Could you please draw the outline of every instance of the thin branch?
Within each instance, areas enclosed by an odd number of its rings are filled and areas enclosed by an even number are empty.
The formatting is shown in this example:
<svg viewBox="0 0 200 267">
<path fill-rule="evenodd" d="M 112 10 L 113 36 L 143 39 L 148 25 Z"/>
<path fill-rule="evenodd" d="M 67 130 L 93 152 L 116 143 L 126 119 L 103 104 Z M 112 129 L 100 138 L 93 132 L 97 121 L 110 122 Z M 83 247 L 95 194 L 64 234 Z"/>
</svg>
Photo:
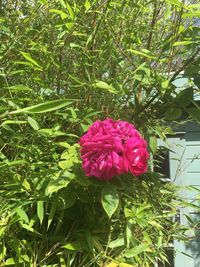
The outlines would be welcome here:
<svg viewBox="0 0 200 267">
<path fill-rule="evenodd" d="M 150 47 L 152 38 L 154 26 L 155 26 L 157 16 L 160 10 L 157 10 L 157 1 L 155 1 L 154 4 L 154 8 L 152 20 L 150 26 L 150 31 L 147 43 L 147 48 L 149 51 Z"/>
<path fill-rule="evenodd" d="M 198 47 L 196 51 L 187 59 L 185 61 L 183 65 L 176 71 L 172 77 L 171 76 L 170 82 L 174 81 L 179 74 L 191 63 L 196 61 L 200 59 L 200 57 L 199 55 L 196 59 L 196 57 L 200 51 L 200 47 Z"/>
</svg>

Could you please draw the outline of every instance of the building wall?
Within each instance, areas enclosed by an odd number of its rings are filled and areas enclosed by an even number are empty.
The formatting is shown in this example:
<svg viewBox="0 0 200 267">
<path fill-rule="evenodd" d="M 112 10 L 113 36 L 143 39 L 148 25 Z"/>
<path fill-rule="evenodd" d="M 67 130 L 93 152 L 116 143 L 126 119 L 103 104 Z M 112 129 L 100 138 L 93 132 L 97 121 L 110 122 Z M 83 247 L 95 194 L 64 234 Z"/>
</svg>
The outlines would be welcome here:
<svg viewBox="0 0 200 267">
<path fill-rule="evenodd" d="M 189 122 L 179 128 L 179 132 L 175 135 L 177 136 L 168 138 L 168 145 L 172 150 L 169 155 L 170 178 L 172 182 L 181 187 L 180 194 L 181 198 L 191 204 L 191 206 L 186 208 L 178 207 L 180 211 L 180 215 L 179 219 L 181 224 L 188 226 L 192 226 L 191 219 L 194 223 L 195 227 L 192 229 L 187 231 L 187 242 L 179 241 L 174 241 L 175 250 L 175 254 L 174 267 L 200 267 L 200 126 L 193 122 Z M 199 210 L 193 207 L 192 204 L 199 206 Z"/>
</svg>

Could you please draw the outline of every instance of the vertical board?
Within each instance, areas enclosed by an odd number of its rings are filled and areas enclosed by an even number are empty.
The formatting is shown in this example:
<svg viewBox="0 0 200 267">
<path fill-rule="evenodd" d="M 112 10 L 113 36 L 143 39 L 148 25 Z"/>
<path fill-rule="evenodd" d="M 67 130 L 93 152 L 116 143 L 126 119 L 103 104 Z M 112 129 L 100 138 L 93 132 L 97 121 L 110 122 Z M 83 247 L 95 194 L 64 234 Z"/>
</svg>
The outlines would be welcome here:
<svg viewBox="0 0 200 267">
<path fill-rule="evenodd" d="M 188 190 L 188 186 L 194 186 L 200 190 L 200 131 L 195 131 L 195 127 L 193 128 L 189 127 L 184 134 L 181 135 L 174 138 L 169 138 L 168 141 L 171 149 L 169 158 L 170 164 L 170 175 L 171 181 L 177 185 L 182 187 L 180 194 L 181 198 L 186 201 L 192 203 L 199 205 L 199 201 L 197 201 L 197 196 L 200 196 L 200 191 L 193 189 Z M 192 230 L 187 232 L 188 242 L 178 241 L 174 241 L 175 252 L 175 256 L 174 267 L 200 267 L 200 212 L 190 207 L 186 208 L 180 207 L 180 223 L 189 227 L 189 223 L 186 217 L 186 215 L 191 217 L 193 221 L 197 224 L 196 230 Z"/>
</svg>

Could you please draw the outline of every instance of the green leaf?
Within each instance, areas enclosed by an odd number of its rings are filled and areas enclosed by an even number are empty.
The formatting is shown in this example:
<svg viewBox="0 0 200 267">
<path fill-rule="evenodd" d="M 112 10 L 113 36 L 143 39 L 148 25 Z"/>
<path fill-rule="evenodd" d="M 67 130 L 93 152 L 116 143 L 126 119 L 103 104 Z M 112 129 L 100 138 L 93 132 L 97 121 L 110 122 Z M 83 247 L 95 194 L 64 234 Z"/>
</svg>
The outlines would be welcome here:
<svg viewBox="0 0 200 267">
<path fill-rule="evenodd" d="M 55 13 L 61 16 L 62 19 L 66 19 L 68 16 L 64 11 L 55 9 L 50 9 L 49 12 L 54 13 Z"/>
<path fill-rule="evenodd" d="M 65 245 L 61 247 L 63 248 L 74 251 L 80 251 L 81 249 L 80 245 L 77 243 L 68 243 Z"/>
<path fill-rule="evenodd" d="M 187 108 L 186 110 L 193 119 L 198 123 L 200 123 L 200 110 L 198 108 L 192 107 L 191 108 Z"/>
<path fill-rule="evenodd" d="M 126 230 L 126 241 L 127 247 L 128 249 L 133 238 L 132 231 L 132 219 L 130 219 L 127 221 Z M 129 214 L 125 214 L 126 218 L 128 215 Z"/>
<path fill-rule="evenodd" d="M 53 203 L 51 207 L 48 219 L 48 221 L 47 230 L 49 228 L 54 218 L 54 217 L 58 204 L 57 198 L 56 198 Z"/>
<path fill-rule="evenodd" d="M 42 68 L 37 61 L 32 58 L 30 54 L 31 53 L 22 52 L 21 53 L 25 59 L 26 59 L 34 65 L 40 68 L 41 70 Z"/>
<path fill-rule="evenodd" d="M 23 209 L 18 207 L 19 208 L 15 208 L 17 209 L 15 210 L 18 215 L 22 221 L 23 221 L 28 224 L 29 224 L 29 219 L 26 213 Z"/>
<path fill-rule="evenodd" d="M 135 70 L 134 75 L 134 79 L 135 79 L 142 82 L 144 84 L 150 84 L 150 80 L 151 72 L 150 68 L 146 67 L 146 63 L 143 63 Z"/>
<path fill-rule="evenodd" d="M 68 185 L 72 180 L 75 177 L 73 173 L 66 171 L 62 172 L 60 172 L 56 177 L 52 178 L 46 188 L 45 193 L 46 196 L 53 194 L 53 193 L 58 191 L 63 188 L 67 187 Z"/>
<path fill-rule="evenodd" d="M 59 206 L 59 210 L 63 210 L 67 209 L 71 207 L 75 204 L 77 197 L 77 193 L 72 186 L 69 185 L 69 186 L 60 192 L 58 199 Z M 78 193 L 78 199 L 79 197 L 79 191 Z"/>
<path fill-rule="evenodd" d="M 75 164 L 80 162 L 79 154 L 78 153 L 79 145 L 75 144 L 75 145 L 70 146 L 68 150 L 63 153 L 62 152 L 61 159 L 64 161 L 60 161 L 59 164 L 60 168 L 64 169 L 68 169 L 68 170 L 72 168 L 74 165 Z"/>
<path fill-rule="evenodd" d="M 157 140 L 156 136 L 151 136 L 149 140 L 149 145 L 151 150 L 153 154 L 155 154 L 157 150 Z"/>
<path fill-rule="evenodd" d="M 167 81 L 163 81 L 161 85 L 161 86 L 163 89 L 167 89 L 169 85 L 169 80 L 165 80 Z"/>
<path fill-rule="evenodd" d="M 84 133 L 85 132 L 88 130 L 88 129 L 90 125 L 86 125 L 82 123 L 80 125 Z"/>
<path fill-rule="evenodd" d="M 40 224 L 42 224 L 44 216 L 44 202 L 42 201 L 38 201 L 37 204 L 37 214 L 40 221 Z"/>
<path fill-rule="evenodd" d="M 200 17 L 200 9 L 196 10 L 194 9 L 190 10 L 192 11 L 186 12 L 181 16 L 184 18 L 196 18 Z"/>
<path fill-rule="evenodd" d="M 0 125 L 4 126 L 2 125 L 13 124 L 26 124 L 27 122 L 28 121 L 24 121 L 12 120 L 7 120 L 5 121 Z"/>
<path fill-rule="evenodd" d="M 24 85 L 13 85 L 15 86 L 11 86 L 7 87 L 9 90 L 14 91 L 32 91 L 32 89 L 31 88 Z"/>
<path fill-rule="evenodd" d="M 136 256 L 145 251 L 150 245 L 149 243 L 144 243 L 146 244 L 142 244 L 135 247 L 126 251 L 124 254 L 125 257 L 127 258 L 131 258 Z"/>
<path fill-rule="evenodd" d="M 119 238 L 117 238 L 117 239 L 110 242 L 108 247 L 112 249 L 123 246 L 125 245 L 125 241 L 123 237 Z"/>
<path fill-rule="evenodd" d="M 0 231 L 0 239 L 6 232 L 7 227 L 6 226 L 2 226 L 1 224 Z"/>
<path fill-rule="evenodd" d="M 155 221 L 148 221 L 148 223 L 156 228 L 161 229 L 163 229 L 163 226 L 157 222 Z"/>
<path fill-rule="evenodd" d="M 73 10 L 69 3 L 66 1 L 66 6 L 70 16 L 73 21 L 75 16 L 75 15 Z"/>
<path fill-rule="evenodd" d="M 4 266 L 11 266 L 9 265 L 20 266 L 18 265 L 24 263 L 24 261 L 23 260 L 18 258 L 18 257 L 14 258 L 9 258 L 4 262 Z"/>
<path fill-rule="evenodd" d="M 87 12 L 90 8 L 91 6 L 91 4 L 89 0 L 86 0 L 84 5 Z"/>
<path fill-rule="evenodd" d="M 31 188 L 31 187 L 29 183 L 25 178 L 22 183 L 22 185 L 28 192 Z"/>
<path fill-rule="evenodd" d="M 113 88 L 110 84 L 109 86 L 106 82 L 101 81 L 97 81 L 94 85 L 94 87 L 101 88 L 99 89 L 104 89 L 110 92 L 111 93 L 117 94 L 117 92 L 114 87 Z"/>
<path fill-rule="evenodd" d="M 176 42 L 172 45 L 175 46 L 182 46 L 189 45 L 197 42 L 191 41 L 178 41 L 180 42 Z"/>
<path fill-rule="evenodd" d="M 59 0 L 59 1 L 63 8 L 66 8 L 66 5 L 64 0 Z"/>
<path fill-rule="evenodd" d="M 178 7 L 182 7 L 183 4 L 178 0 L 163 0 L 166 2 L 170 4 L 174 5 Z"/>
<path fill-rule="evenodd" d="M 140 51 L 132 49 L 128 49 L 126 50 L 134 54 L 144 57 L 153 59 L 154 58 L 156 57 L 152 55 L 149 50 L 143 49 Z"/>
<path fill-rule="evenodd" d="M 181 91 L 177 96 L 175 100 L 178 106 L 179 106 L 183 108 L 187 107 L 191 102 L 193 99 L 193 88 L 188 88 L 186 89 Z"/>
<path fill-rule="evenodd" d="M 101 196 L 101 202 L 103 207 L 109 218 L 111 218 L 115 211 L 116 211 L 119 204 L 119 196 L 116 190 L 115 186 L 111 185 L 113 184 L 108 184 L 103 188 Z"/>
<path fill-rule="evenodd" d="M 8 161 L 4 162 L 1 166 L 0 164 L 0 168 L 3 168 L 9 166 L 11 167 L 17 165 L 22 165 L 26 163 L 28 163 L 24 160 L 16 160 L 12 161 Z"/>
<path fill-rule="evenodd" d="M 39 133 L 45 136 L 54 137 L 62 136 L 66 136 L 68 135 L 64 132 L 53 129 L 48 129 L 44 128 L 46 129 L 39 129 L 38 132 Z"/>
<path fill-rule="evenodd" d="M 38 129 L 39 131 L 39 125 L 36 120 L 31 117 L 28 116 L 28 122 L 33 129 L 37 131 Z"/>
<path fill-rule="evenodd" d="M 183 111 L 179 108 L 171 107 L 169 107 L 166 112 L 165 115 L 166 120 L 170 120 L 172 121 L 177 119 L 181 116 L 182 112 Z"/>
<path fill-rule="evenodd" d="M 47 0 L 39 0 L 39 2 L 41 2 L 43 4 L 47 4 L 48 3 Z"/>
<path fill-rule="evenodd" d="M 64 107 L 73 103 L 72 100 L 64 99 L 60 99 L 62 100 L 56 100 L 45 102 L 44 103 L 32 106 L 20 109 L 10 112 L 10 114 L 27 113 L 41 113 L 54 111 Z"/>
<path fill-rule="evenodd" d="M 33 228 L 32 226 L 27 224 L 21 223 L 22 228 L 26 229 L 26 230 L 31 232 L 34 233 L 35 233 L 41 236 L 41 234 L 34 229 Z"/>
</svg>

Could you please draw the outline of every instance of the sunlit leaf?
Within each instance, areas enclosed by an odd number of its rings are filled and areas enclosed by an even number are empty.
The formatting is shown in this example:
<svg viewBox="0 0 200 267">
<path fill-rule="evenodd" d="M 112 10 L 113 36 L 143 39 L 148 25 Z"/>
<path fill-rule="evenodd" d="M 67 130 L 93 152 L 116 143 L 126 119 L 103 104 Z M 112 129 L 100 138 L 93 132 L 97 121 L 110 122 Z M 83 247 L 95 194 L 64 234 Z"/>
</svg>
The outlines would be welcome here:
<svg viewBox="0 0 200 267">
<path fill-rule="evenodd" d="M 101 81 L 97 81 L 94 85 L 94 87 L 101 88 L 99 89 L 104 89 L 111 93 L 117 94 L 117 92 L 115 88 L 113 86 L 109 85 L 105 82 Z"/>
<path fill-rule="evenodd" d="M 18 215 L 22 221 L 23 221 L 28 224 L 29 224 L 29 219 L 25 211 L 21 208 L 18 208 L 15 210 Z"/>
<path fill-rule="evenodd" d="M 40 224 L 42 224 L 44 216 L 44 202 L 42 201 L 38 201 L 37 204 L 37 214 L 40 221 Z"/>
<path fill-rule="evenodd" d="M 189 45 L 197 42 L 191 41 L 179 41 L 177 42 L 176 42 L 172 45 L 175 46 L 182 46 Z"/>
<path fill-rule="evenodd" d="M 35 130 L 39 130 L 39 125 L 36 120 L 31 117 L 28 116 L 28 122 L 33 129 Z"/>
<path fill-rule="evenodd" d="M 66 19 L 68 16 L 64 11 L 55 9 L 50 9 L 49 12 L 54 13 L 60 15 L 62 19 Z"/>
<path fill-rule="evenodd" d="M 50 101 L 40 104 L 24 108 L 20 109 L 10 112 L 10 114 L 27 113 L 41 113 L 54 111 L 64 107 L 73 103 L 71 100 L 64 99 L 62 100 L 56 100 Z"/>
<path fill-rule="evenodd" d="M 150 51 L 146 50 L 143 49 L 142 51 L 138 51 L 133 49 L 128 49 L 127 51 L 131 52 L 133 54 L 148 58 L 155 58 L 155 56 L 151 55 Z"/>
<path fill-rule="evenodd" d="M 8 89 L 12 91 L 31 91 L 33 90 L 29 87 L 24 85 L 16 85 L 12 86 L 9 86 Z"/>
<path fill-rule="evenodd" d="M 116 210 L 119 204 L 119 196 L 117 192 L 115 187 L 113 185 L 109 184 L 108 184 L 103 188 L 101 196 L 101 202 L 103 207 L 109 218 L 111 218 L 114 213 Z"/>
<path fill-rule="evenodd" d="M 21 53 L 25 59 L 26 59 L 34 65 L 42 69 L 41 65 L 35 60 L 31 57 L 30 53 L 22 52 Z"/>
</svg>

